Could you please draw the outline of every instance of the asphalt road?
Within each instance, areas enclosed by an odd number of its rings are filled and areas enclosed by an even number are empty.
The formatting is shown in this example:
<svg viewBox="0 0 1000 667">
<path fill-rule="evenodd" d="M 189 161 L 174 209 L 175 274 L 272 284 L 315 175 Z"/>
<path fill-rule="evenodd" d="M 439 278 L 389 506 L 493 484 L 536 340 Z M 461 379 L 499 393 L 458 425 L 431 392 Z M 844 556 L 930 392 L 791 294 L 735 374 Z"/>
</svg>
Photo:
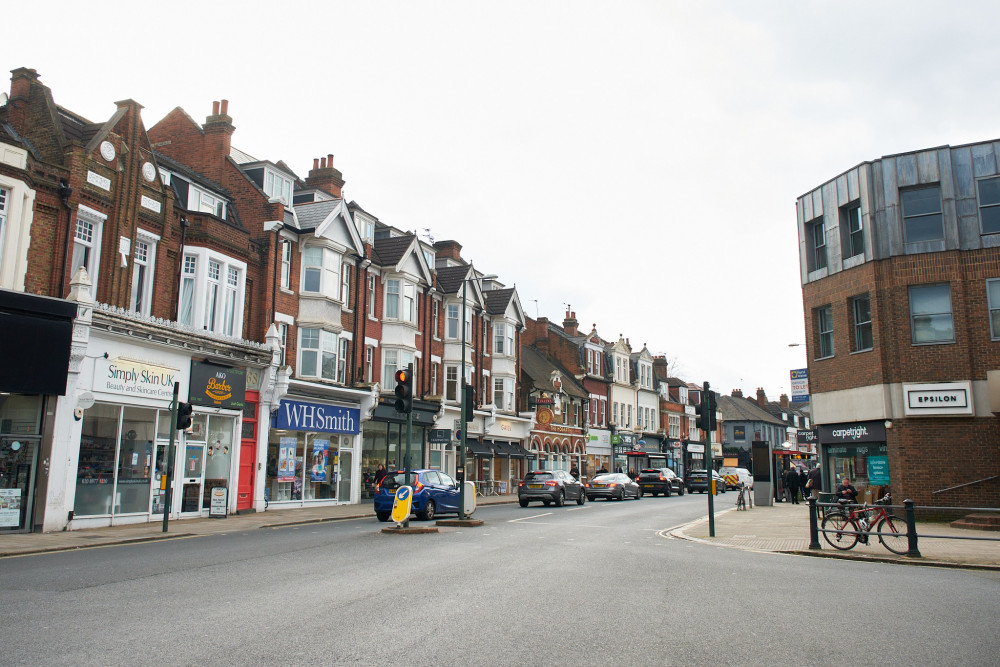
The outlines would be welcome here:
<svg viewBox="0 0 1000 667">
<path fill-rule="evenodd" d="M 488 523 L 479 528 L 442 528 L 437 535 L 382 535 L 383 524 L 366 519 L 0 559 L 0 665 L 169 665 L 372 664 L 447 665 L 466 664 L 791 665 L 1000 665 L 1000 640 L 995 618 L 1000 592 L 1000 574 L 745 552 L 668 538 L 661 531 L 705 514 L 706 496 L 700 495 L 554 507 L 505 505 L 480 508 L 476 515 Z"/>
</svg>

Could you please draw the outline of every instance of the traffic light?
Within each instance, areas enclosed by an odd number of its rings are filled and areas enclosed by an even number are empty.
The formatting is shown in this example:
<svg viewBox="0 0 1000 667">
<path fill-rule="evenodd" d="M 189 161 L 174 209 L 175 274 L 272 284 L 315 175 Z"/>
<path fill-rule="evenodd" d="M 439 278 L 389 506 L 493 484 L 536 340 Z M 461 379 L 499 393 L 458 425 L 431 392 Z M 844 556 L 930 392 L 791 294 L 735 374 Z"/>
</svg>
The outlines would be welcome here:
<svg viewBox="0 0 1000 667">
<path fill-rule="evenodd" d="M 470 422 L 474 421 L 475 393 L 475 388 L 471 385 L 467 385 L 465 388 L 465 402 L 466 408 L 465 421 Z"/>
<path fill-rule="evenodd" d="M 697 416 L 697 420 L 696 421 L 697 427 L 703 431 L 707 431 L 711 430 L 709 421 L 708 420 L 708 415 L 709 411 L 707 403 L 703 397 L 701 402 L 693 407 Z"/>
<path fill-rule="evenodd" d="M 395 390 L 396 400 L 394 406 L 396 411 L 402 413 L 407 414 L 412 412 L 412 407 L 413 393 L 412 388 L 413 384 L 412 379 L 412 375 L 409 368 L 398 370 L 395 374 L 396 385 Z"/>
<path fill-rule="evenodd" d="M 716 414 L 717 412 L 717 406 L 715 393 L 711 391 L 707 393 L 708 403 L 708 407 L 709 431 L 715 431 L 717 426 Z"/>
<path fill-rule="evenodd" d="M 193 407 L 190 403 L 178 402 L 177 407 L 176 430 L 186 430 L 192 426 L 192 415 Z"/>
</svg>

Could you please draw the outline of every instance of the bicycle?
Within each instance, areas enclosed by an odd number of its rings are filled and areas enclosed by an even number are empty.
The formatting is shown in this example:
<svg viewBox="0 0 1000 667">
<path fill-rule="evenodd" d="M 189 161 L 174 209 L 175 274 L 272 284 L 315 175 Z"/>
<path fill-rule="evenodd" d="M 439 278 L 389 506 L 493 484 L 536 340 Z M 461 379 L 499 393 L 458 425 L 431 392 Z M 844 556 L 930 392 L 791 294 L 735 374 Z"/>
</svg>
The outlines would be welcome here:
<svg viewBox="0 0 1000 667">
<path fill-rule="evenodd" d="M 879 540 L 885 548 L 896 554 L 903 555 L 907 554 L 909 549 L 905 519 L 888 514 L 885 506 L 891 503 L 890 493 L 871 505 L 865 504 L 849 512 L 842 508 L 828 512 L 822 522 L 822 529 L 825 540 L 834 548 L 840 550 L 848 550 L 854 547 L 859 541 L 867 545 L 874 525 Z"/>
<path fill-rule="evenodd" d="M 740 483 L 739 488 L 739 493 L 735 503 L 737 510 L 747 510 L 749 503 L 749 508 L 753 509 L 753 500 L 751 490 L 745 483 Z"/>
</svg>

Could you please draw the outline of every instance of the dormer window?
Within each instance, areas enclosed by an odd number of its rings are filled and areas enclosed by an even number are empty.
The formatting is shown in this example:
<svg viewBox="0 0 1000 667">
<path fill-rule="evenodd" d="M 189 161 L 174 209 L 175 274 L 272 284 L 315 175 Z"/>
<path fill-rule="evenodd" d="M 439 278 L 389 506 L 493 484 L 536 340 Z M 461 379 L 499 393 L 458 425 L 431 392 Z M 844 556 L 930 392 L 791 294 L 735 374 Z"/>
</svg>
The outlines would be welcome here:
<svg viewBox="0 0 1000 667">
<path fill-rule="evenodd" d="M 200 188 L 193 184 L 189 184 L 189 190 L 188 203 L 187 207 L 189 211 L 207 213 L 215 216 L 221 219 L 226 219 L 226 201 L 219 196 L 206 190 Z"/>
<path fill-rule="evenodd" d="M 280 199 L 284 205 L 288 205 L 292 200 L 292 181 L 286 177 L 269 169 L 265 173 L 264 186 L 263 188 L 268 197 Z"/>
</svg>

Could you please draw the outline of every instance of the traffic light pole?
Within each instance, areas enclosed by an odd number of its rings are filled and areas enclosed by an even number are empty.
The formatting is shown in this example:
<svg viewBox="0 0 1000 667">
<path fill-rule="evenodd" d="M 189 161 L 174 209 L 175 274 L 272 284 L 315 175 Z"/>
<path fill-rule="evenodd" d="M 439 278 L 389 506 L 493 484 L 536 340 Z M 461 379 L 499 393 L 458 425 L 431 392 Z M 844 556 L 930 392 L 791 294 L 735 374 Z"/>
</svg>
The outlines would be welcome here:
<svg viewBox="0 0 1000 667">
<path fill-rule="evenodd" d="M 410 486 L 412 470 L 411 461 L 411 453 L 410 448 L 413 416 L 412 418 L 412 408 L 407 412 L 406 433 L 406 439 L 404 459 L 405 461 L 405 485 Z M 413 367 L 412 363 L 408 365 L 407 374 L 410 379 L 410 386 L 412 386 L 412 376 Z"/>
<path fill-rule="evenodd" d="M 705 432 L 705 452 L 706 480 L 708 501 L 709 535 L 715 538 L 714 503 L 715 490 L 713 480 L 714 463 L 712 457 L 712 430 L 711 406 L 712 402 L 709 396 L 710 384 L 706 381 L 703 385 L 703 390 L 701 403 L 703 424 Z"/>
<path fill-rule="evenodd" d="M 460 395 L 461 405 L 461 418 L 460 425 L 461 435 L 459 445 L 460 449 L 459 462 L 459 506 L 459 519 L 463 520 L 467 518 L 465 514 L 466 474 L 466 443 L 468 427 L 466 420 L 467 412 L 466 371 L 465 353 L 466 349 L 466 314 L 467 278 L 462 282 L 462 306 L 461 337 L 461 391 Z"/>
<path fill-rule="evenodd" d="M 166 470 L 165 495 L 165 500 L 163 510 L 163 515 L 162 532 L 168 532 L 168 523 L 171 505 L 172 487 L 172 479 L 173 463 L 175 455 L 174 448 L 176 434 L 177 414 L 177 408 L 179 392 L 179 383 L 175 381 L 174 385 L 171 406 L 170 431 L 168 450 L 165 465 Z"/>
</svg>

